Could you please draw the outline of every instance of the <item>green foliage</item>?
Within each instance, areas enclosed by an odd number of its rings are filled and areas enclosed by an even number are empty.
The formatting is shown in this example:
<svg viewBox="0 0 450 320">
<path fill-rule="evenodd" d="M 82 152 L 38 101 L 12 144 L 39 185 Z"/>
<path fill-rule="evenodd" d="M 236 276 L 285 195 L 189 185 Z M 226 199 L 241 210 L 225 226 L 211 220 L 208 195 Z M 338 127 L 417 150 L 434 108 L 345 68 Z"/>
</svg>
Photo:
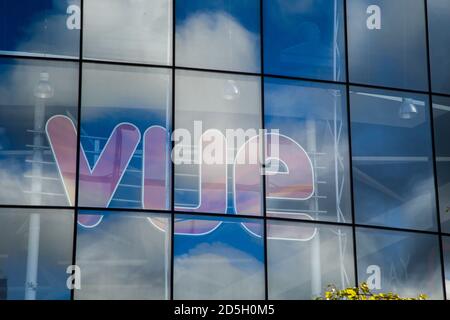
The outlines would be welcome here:
<svg viewBox="0 0 450 320">
<path fill-rule="evenodd" d="M 415 298 L 409 298 L 401 297 L 397 294 L 391 292 L 385 293 L 372 293 L 367 284 L 368 283 L 363 283 L 358 287 L 351 287 L 341 290 L 337 289 L 335 285 L 329 285 L 323 297 L 318 297 L 317 300 L 426 300 L 428 296 L 421 294 Z"/>
</svg>

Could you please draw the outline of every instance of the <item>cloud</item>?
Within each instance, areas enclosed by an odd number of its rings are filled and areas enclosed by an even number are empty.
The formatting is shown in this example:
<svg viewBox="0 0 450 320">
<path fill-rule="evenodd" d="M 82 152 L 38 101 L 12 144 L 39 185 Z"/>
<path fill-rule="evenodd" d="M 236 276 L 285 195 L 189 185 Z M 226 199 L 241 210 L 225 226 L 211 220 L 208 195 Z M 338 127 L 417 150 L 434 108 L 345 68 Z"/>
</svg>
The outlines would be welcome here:
<svg viewBox="0 0 450 320">
<path fill-rule="evenodd" d="M 27 166 L 23 167 L 18 164 L 29 156 L 23 156 L 17 158 L 4 160 L 0 161 L 0 203 L 20 205 L 26 204 L 37 205 L 58 205 L 63 206 L 68 204 L 64 191 L 62 182 L 53 180 L 41 180 L 34 177 L 40 176 L 50 178 L 59 178 L 55 167 L 51 167 L 46 165 L 40 167 L 41 173 L 34 172 L 31 164 Z M 33 187 L 33 183 L 37 183 L 38 191 L 32 195 Z M 39 187 L 43 193 L 47 193 L 47 195 L 39 195 Z M 32 151 L 26 152 L 30 156 Z"/>
<path fill-rule="evenodd" d="M 2 203 L 19 204 L 28 203 L 28 197 L 21 192 L 24 184 L 23 171 L 19 166 L 12 161 L 6 161 L 1 161 L 0 164 L 1 169 L 0 170 L 0 202 Z"/>
<path fill-rule="evenodd" d="M 175 257 L 174 272 L 174 294 L 176 299 L 262 299 L 264 296 L 264 269 L 263 264 L 252 256 L 243 251 L 237 249 L 220 242 L 215 242 L 211 243 L 202 243 L 191 249 L 188 253 Z"/>
<path fill-rule="evenodd" d="M 177 65 L 187 66 L 210 69 L 223 69 L 254 72 L 259 71 L 259 62 L 258 43 L 259 37 L 245 29 L 238 21 L 228 14 L 220 12 L 198 13 L 190 16 L 183 24 L 177 26 L 176 41 L 176 56 Z"/>
<path fill-rule="evenodd" d="M 168 1 L 160 0 L 153 1 L 135 0 L 122 1 L 116 0 L 93 0 L 85 2 L 84 31 L 84 55 L 88 58 L 121 60 L 167 64 L 170 60 L 171 44 L 171 20 L 172 12 Z M 177 27 L 177 40 L 178 62 L 183 65 L 189 65 L 197 67 L 234 69 L 238 70 L 257 71 L 259 63 L 258 37 L 244 28 L 237 20 L 222 11 L 193 14 L 182 24 Z M 170 82 L 169 71 L 146 68 L 139 68 L 97 65 L 85 65 L 83 81 L 83 102 L 90 106 L 127 106 L 135 108 L 160 108 L 166 106 L 169 99 Z M 6 92 L 14 92 L 10 96 L 14 104 L 34 104 L 33 89 L 39 80 L 39 72 L 46 72 L 50 73 L 50 82 L 55 88 L 55 97 L 50 101 L 57 105 L 67 105 L 70 96 L 70 105 L 76 100 L 77 76 L 77 64 L 64 66 L 55 63 L 37 63 L 33 66 L 22 70 L 18 65 L 3 76 L 2 89 Z M 18 45 L 19 50 L 35 50 L 42 47 L 41 43 L 46 43 L 39 26 L 45 22 L 55 48 L 63 48 L 69 46 L 68 40 L 74 41 L 76 37 L 68 39 L 66 32 L 60 32 L 61 28 L 66 28 L 67 14 L 37 15 L 33 23 L 27 27 L 28 35 L 24 41 Z M 212 80 L 202 82 L 202 89 L 205 93 L 212 92 L 217 93 L 217 84 Z M 54 5 L 64 12 L 60 1 L 55 0 Z M 209 109 L 218 109 L 222 106 L 207 104 Z M 223 97 L 226 86 L 222 86 L 218 94 Z M 20 95 L 15 94 L 18 88 L 22 91 Z M 221 103 L 229 109 L 225 101 Z"/>
<path fill-rule="evenodd" d="M 85 2 L 84 55 L 91 58 L 101 58 L 152 63 L 168 64 L 170 60 L 171 48 L 171 39 L 170 35 L 172 24 L 172 17 L 171 2 L 164 0 L 155 0 L 151 1 L 143 0 L 91 0 Z"/>
<path fill-rule="evenodd" d="M 419 227 L 425 229 L 429 228 L 431 229 L 437 225 L 436 213 L 431 210 L 434 206 L 435 202 L 434 197 L 434 181 L 432 177 L 425 179 L 414 178 L 412 174 L 411 179 L 404 188 L 409 191 L 403 200 L 404 202 L 400 205 L 384 212 L 376 212 L 379 214 L 372 220 L 366 221 L 368 222 L 376 223 L 377 222 L 382 223 L 391 219 L 397 216 L 398 221 L 403 224 L 403 227 L 415 228 Z M 373 207 L 376 207 L 375 202 Z"/>
<path fill-rule="evenodd" d="M 164 299 L 166 293 L 166 284 L 165 280 L 169 270 L 165 263 L 170 261 L 166 255 L 169 251 L 170 246 L 165 241 L 165 234 L 156 228 L 144 217 L 130 214 L 116 213 L 107 216 L 103 219 L 102 224 L 93 229 L 79 229 L 77 251 L 77 263 L 81 269 L 81 290 L 76 291 L 76 298 L 85 300 L 92 299 Z M 163 219 L 167 223 L 169 219 Z"/>
</svg>

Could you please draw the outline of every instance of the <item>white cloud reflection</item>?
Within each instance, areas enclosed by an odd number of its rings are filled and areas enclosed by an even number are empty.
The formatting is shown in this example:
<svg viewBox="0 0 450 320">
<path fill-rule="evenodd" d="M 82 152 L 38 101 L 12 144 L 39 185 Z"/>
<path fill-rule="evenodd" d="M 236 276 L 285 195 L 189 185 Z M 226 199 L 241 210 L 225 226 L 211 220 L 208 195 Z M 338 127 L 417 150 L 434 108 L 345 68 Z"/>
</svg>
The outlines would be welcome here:
<svg viewBox="0 0 450 320">
<path fill-rule="evenodd" d="M 264 296 L 264 268 L 262 262 L 247 253 L 220 242 L 214 242 L 212 243 L 202 243 L 191 249 L 188 253 L 175 257 L 174 275 L 175 279 L 174 295 L 176 299 L 262 299 Z"/>
<path fill-rule="evenodd" d="M 176 42 L 177 64 L 179 65 L 210 69 L 224 69 L 253 72 L 258 71 L 259 67 L 258 40 L 257 36 L 244 28 L 238 21 L 231 16 L 223 12 L 208 12 L 195 14 L 189 17 L 184 23 L 177 27 Z"/>
</svg>

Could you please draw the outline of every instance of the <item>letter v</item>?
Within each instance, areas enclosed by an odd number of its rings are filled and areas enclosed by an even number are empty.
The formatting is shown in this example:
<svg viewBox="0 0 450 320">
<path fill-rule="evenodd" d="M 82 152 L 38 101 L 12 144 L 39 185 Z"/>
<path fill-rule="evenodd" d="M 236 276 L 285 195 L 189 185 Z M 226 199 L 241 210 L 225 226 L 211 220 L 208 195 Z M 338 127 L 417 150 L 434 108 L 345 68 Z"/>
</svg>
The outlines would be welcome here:
<svg viewBox="0 0 450 320">
<path fill-rule="evenodd" d="M 113 131 L 93 168 L 91 169 L 88 162 L 82 145 L 80 143 L 79 193 L 79 205 L 90 207 L 108 207 L 114 193 L 140 141 L 140 132 L 134 125 L 127 123 L 121 123 L 116 126 Z M 72 121 L 66 116 L 58 115 L 49 119 L 46 125 L 46 131 L 57 165 L 70 205 L 73 205 L 75 201 L 75 184 L 77 131 Z"/>
</svg>

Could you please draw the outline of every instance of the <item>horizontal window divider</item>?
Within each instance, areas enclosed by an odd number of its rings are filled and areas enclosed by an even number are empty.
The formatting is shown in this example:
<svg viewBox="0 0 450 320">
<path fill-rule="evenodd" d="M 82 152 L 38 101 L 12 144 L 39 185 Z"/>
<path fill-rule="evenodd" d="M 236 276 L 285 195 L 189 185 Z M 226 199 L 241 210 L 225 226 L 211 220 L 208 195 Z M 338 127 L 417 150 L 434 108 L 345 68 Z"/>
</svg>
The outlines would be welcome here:
<svg viewBox="0 0 450 320">
<path fill-rule="evenodd" d="M 29 210 L 33 209 L 48 210 L 75 210 L 76 208 L 72 206 L 65 206 L 45 205 L 26 205 L 6 204 L 0 204 L 0 209 L 20 209 Z"/>
<path fill-rule="evenodd" d="M 406 93 L 419 94 L 427 95 L 431 93 L 430 92 L 421 90 L 409 89 L 394 87 L 390 87 L 370 84 L 358 83 L 348 82 L 347 84 L 351 87 L 361 87 L 371 89 L 383 90 L 390 91 L 394 91 Z"/>
<path fill-rule="evenodd" d="M 38 55 L 34 56 L 30 55 L 10 54 L 7 54 L 1 53 L 0 55 L 0 59 L 15 59 L 30 60 L 51 61 L 70 62 L 74 62 L 79 63 L 80 59 L 76 57 L 70 58 L 72 57 L 58 57 L 52 56 Z"/>
<path fill-rule="evenodd" d="M 377 225 L 373 225 L 361 224 L 357 223 L 353 225 L 357 228 L 372 229 L 389 231 L 404 232 L 409 233 L 424 234 L 435 235 L 439 235 L 439 232 L 437 231 L 426 230 L 420 229 L 413 229 L 407 228 L 393 227 Z"/>
<path fill-rule="evenodd" d="M 110 60 L 94 59 L 86 58 L 79 60 L 83 63 L 97 64 L 106 65 L 128 66 L 133 67 L 152 68 L 167 69 L 171 69 L 174 67 L 171 65 L 155 64 L 149 63 L 133 62 Z"/>
<path fill-rule="evenodd" d="M 340 226 L 349 227 L 353 226 L 357 228 L 373 229 L 389 231 L 395 231 L 424 234 L 450 236 L 450 233 L 435 231 L 417 229 L 394 227 L 346 222 L 341 222 L 321 220 L 316 220 L 269 216 L 258 215 L 258 216 L 234 214 L 199 212 L 161 210 L 133 208 L 120 208 L 114 207 L 110 208 L 98 207 L 89 207 L 81 206 L 77 207 L 63 206 L 51 206 L 45 205 L 41 206 L 35 205 L 10 205 L 0 204 L 0 209 L 19 209 L 30 210 L 34 209 L 41 210 L 58 210 L 87 211 L 110 212 L 130 212 L 144 214 L 152 213 L 155 214 L 188 216 L 202 218 L 208 217 L 213 218 L 247 219 L 265 221 L 278 221 L 291 222 L 301 224 L 312 224 L 334 226 Z"/>
<path fill-rule="evenodd" d="M 269 73 L 265 73 L 263 77 L 268 78 L 283 79 L 297 81 L 310 82 L 327 84 L 344 85 L 348 84 L 348 82 L 342 81 L 337 81 L 322 79 L 313 78 L 301 77 L 282 75 L 273 74 Z"/>
<path fill-rule="evenodd" d="M 156 64 L 133 62 L 95 59 L 85 58 L 81 59 L 77 58 L 44 56 L 35 56 L 8 54 L 0 54 L 0 59 L 20 59 L 29 60 L 52 61 L 84 63 L 138 67 L 149 68 L 169 69 L 199 72 L 249 76 L 290 80 L 325 84 L 344 85 L 373 89 L 393 91 L 416 94 L 420 94 L 444 97 L 450 97 L 450 93 L 435 92 L 431 92 L 423 90 L 419 90 L 385 86 L 363 83 L 340 81 L 312 78 L 281 75 L 266 73 L 256 73 L 232 70 L 214 69 L 210 69 L 191 67 Z"/>
<path fill-rule="evenodd" d="M 450 93 L 446 94 L 445 93 L 441 93 L 431 92 L 430 94 L 433 96 L 443 97 L 448 98 L 450 98 Z"/>
<path fill-rule="evenodd" d="M 232 70 L 215 69 L 201 68 L 192 67 L 180 66 L 174 66 L 175 70 L 194 71 L 209 73 L 228 74 L 235 75 L 252 76 L 257 77 L 261 77 L 263 73 L 257 73 L 240 71 Z"/>
</svg>

